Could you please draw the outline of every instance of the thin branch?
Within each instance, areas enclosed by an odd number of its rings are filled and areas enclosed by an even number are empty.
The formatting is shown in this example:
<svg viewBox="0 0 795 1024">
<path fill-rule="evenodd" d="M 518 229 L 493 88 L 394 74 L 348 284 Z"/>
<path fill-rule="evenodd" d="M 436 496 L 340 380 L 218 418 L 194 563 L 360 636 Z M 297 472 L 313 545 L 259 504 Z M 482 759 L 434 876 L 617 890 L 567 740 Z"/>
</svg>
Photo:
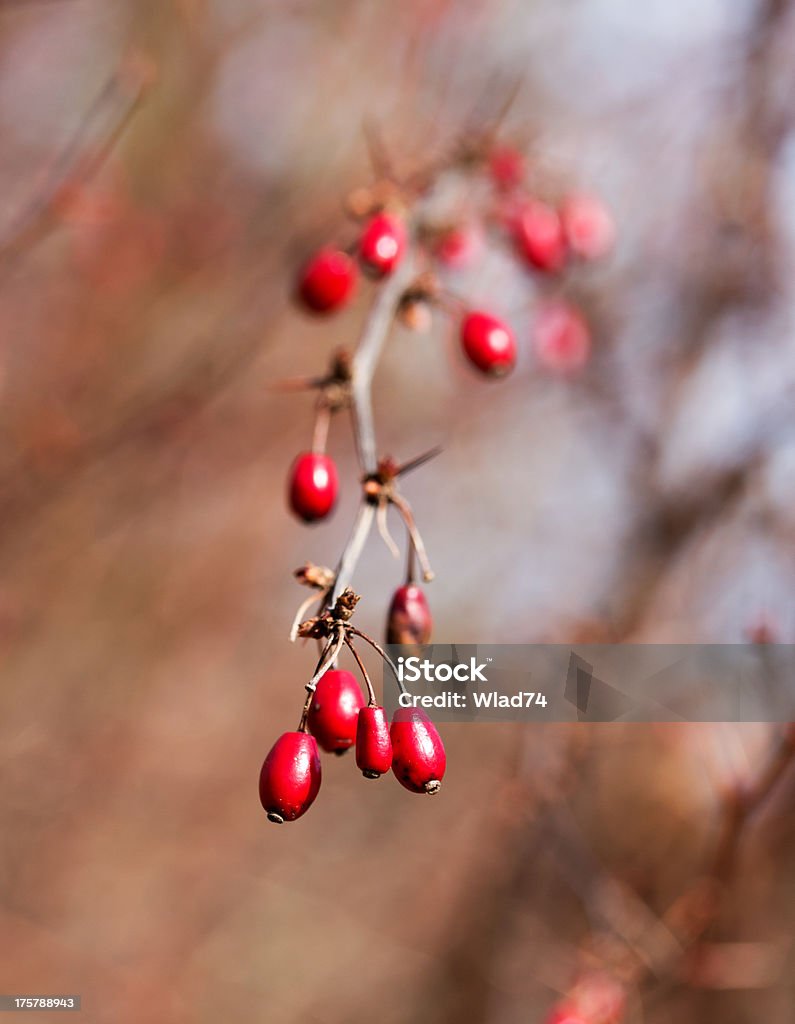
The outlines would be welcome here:
<svg viewBox="0 0 795 1024">
<path fill-rule="evenodd" d="M 321 454 L 325 452 L 327 444 L 332 412 L 328 404 L 322 395 L 321 395 L 316 406 L 315 421 L 312 442 L 312 452 L 315 454 Z"/>
<path fill-rule="evenodd" d="M 370 532 L 373 523 L 375 512 L 375 506 L 362 501 L 357 515 L 352 532 L 343 552 L 335 572 L 335 583 L 326 600 L 325 605 L 332 605 L 349 584 L 351 577 Z"/>
<path fill-rule="evenodd" d="M 73 135 L 58 157 L 41 192 L 16 218 L 0 239 L 0 261 L 4 262 L 40 236 L 55 203 L 67 185 L 88 180 L 94 175 L 107 157 L 135 113 L 150 83 L 149 69 L 128 62 L 111 76 L 87 111 Z M 99 142 L 93 150 L 86 152 L 91 132 Z"/>
<path fill-rule="evenodd" d="M 795 764 L 795 732 L 791 726 L 786 728 L 758 775 L 747 788 L 740 788 L 727 796 L 724 803 L 722 823 L 719 836 L 705 871 L 673 903 L 642 944 L 645 949 L 656 949 L 660 934 L 676 939 L 674 962 L 667 965 L 670 972 L 675 973 L 675 963 L 681 961 L 716 920 L 730 881 L 736 868 L 739 849 L 748 824 L 768 801 Z M 618 972 L 635 985 L 652 980 L 654 972 L 643 958 L 638 964 L 638 950 L 631 950 L 623 964 L 618 965 Z"/>
<path fill-rule="evenodd" d="M 299 732 L 305 732 L 309 712 L 318 682 L 322 677 L 333 665 L 344 643 L 345 635 L 344 630 L 340 629 L 337 635 L 331 637 L 324 647 L 312 677 L 306 685 L 307 694 L 298 729 Z"/>
<path fill-rule="evenodd" d="M 377 466 L 377 456 L 371 394 L 373 375 L 384 344 L 394 321 L 400 299 L 414 275 L 414 258 L 410 250 L 394 272 L 381 286 L 367 319 L 361 339 L 353 359 L 352 407 L 353 427 L 359 461 L 363 473 L 375 473 Z"/>
</svg>

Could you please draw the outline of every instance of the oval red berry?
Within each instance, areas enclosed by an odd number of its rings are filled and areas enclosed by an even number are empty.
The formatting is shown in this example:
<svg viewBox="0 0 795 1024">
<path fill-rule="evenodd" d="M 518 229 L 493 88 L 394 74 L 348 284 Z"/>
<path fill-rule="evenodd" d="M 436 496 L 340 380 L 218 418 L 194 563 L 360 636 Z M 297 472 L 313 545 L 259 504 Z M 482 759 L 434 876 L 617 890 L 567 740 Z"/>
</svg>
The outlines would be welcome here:
<svg viewBox="0 0 795 1024">
<path fill-rule="evenodd" d="M 464 317 L 461 324 L 460 335 L 463 350 L 470 362 L 480 371 L 491 376 L 503 376 L 514 367 L 516 359 L 516 342 L 512 330 L 504 323 L 491 315 L 481 312 L 471 312 Z"/>
<path fill-rule="evenodd" d="M 388 721 L 383 707 L 366 706 L 359 711 L 356 738 L 356 760 L 357 766 L 367 778 L 378 778 L 392 767 L 392 745 Z"/>
<path fill-rule="evenodd" d="M 523 259 L 534 269 L 550 272 L 556 272 L 563 269 L 566 259 L 566 241 L 560 218 L 555 209 L 537 200 L 530 200 L 522 205 L 516 216 L 514 230 L 517 248 Z"/>
<path fill-rule="evenodd" d="M 310 732 L 317 740 L 320 747 L 327 752 L 343 752 L 355 743 L 359 712 L 365 702 L 357 680 L 351 672 L 344 670 L 329 670 L 322 676 L 317 685 L 308 714 L 307 723 Z"/>
<path fill-rule="evenodd" d="M 392 769 L 399 782 L 412 792 L 433 794 L 439 791 L 446 767 L 446 755 L 442 741 L 434 725 L 420 709 L 400 709 L 396 714 L 390 730 L 392 745 Z"/>
<path fill-rule="evenodd" d="M 561 207 L 561 218 L 566 240 L 569 248 L 575 255 L 585 260 L 594 260 L 605 257 L 614 246 L 616 234 L 615 225 L 611 215 L 604 203 L 597 197 L 584 194 L 576 194 L 567 198 Z"/>
<path fill-rule="evenodd" d="M 344 252 L 331 249 L 320 249 L 306 264 L 301 273 L 298 286 L 298 296 L 302 304 L 310 311 L 316 313 L 330 313 L 345 305 L 353 297 L 357 279 L 357 268 L 353 260 Z"/>
<path fill-rule="evenodd" d="M 387 623 L 387 644 L 426 644 L 430 642 L 432 630 L 432 618 L 426 597 L 421 587 L 413 583 L 401 586 L 395 591 L 389 609 Z"/>
<path fill-rule="evenodd" d="M 587 323 L 576 309 L 562 302 L 551 302 L 541 307 L 538 312 L 533 331 L 534 348 L 539 362 L 549 370 L 566 373 L 581 369 L 588 361 L 591 349 L 591 336 Z"/>
<path fill-rule="evenodd" d="M 321 520 L 328 516 L 334 508 L 338 492 L 338 476 L 336 466 L 332 458 L 324 454 L 308 452 L 299 454 L 292 465 L 289 481 L 289 504 L 294 514 L 305 522 L 309 523 Z"/>
<path fill-rule="evenodd" d="M 383 276 L 392 272 L 401 260 L 405 251 L 407 238 L 405 225 L 401 218 L 389 213 L 379 213 L 372 217 L 365 227 L 359 242 L 360 259 L 365 269 L 375 276 Z"/>
<path fill-rule="evenodd" d="M 270 820 L 279 823 L 295 820 L 306 812 L 316 798 L 321 782 L 321 768 L 319 754 L 315 738 L 303 732 L 287 732 L 278 739 L 265 759 L 260 773 L 259 786 L 260 800 Z"/>
<path fill-rule="evenodd" d="M 489 173 L 494 184 L 501 190 L 508 190 L 518 187 L 524 179 L 526 171 L 526 160 L 524 154 L 516 148 L 508 146 L 502 146 L 492 151 L 489 160 Z"/>
</svg>

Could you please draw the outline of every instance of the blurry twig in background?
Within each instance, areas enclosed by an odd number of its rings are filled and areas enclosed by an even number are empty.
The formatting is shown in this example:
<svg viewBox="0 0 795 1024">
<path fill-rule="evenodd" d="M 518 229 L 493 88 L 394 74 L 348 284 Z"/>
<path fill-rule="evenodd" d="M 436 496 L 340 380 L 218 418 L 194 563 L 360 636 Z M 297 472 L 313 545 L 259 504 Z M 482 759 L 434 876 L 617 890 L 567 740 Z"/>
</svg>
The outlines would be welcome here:
<svg viewBox="0 0 795 1024">
<path fill-rule="evenodd" d="M 130 122 L 154 79 L 154 67 L 140 55 L 133 55 L 112 75 L 83 117 L 72 137 L 57 157 L 40 190 L 27 207 L 18 214 L 0 236 L 0 267 L 43 236 L 54 222 L 52 216 L 61 203 L 70 201 L 70 191 L 86 182 L 97 172 Z"/>
</svg>

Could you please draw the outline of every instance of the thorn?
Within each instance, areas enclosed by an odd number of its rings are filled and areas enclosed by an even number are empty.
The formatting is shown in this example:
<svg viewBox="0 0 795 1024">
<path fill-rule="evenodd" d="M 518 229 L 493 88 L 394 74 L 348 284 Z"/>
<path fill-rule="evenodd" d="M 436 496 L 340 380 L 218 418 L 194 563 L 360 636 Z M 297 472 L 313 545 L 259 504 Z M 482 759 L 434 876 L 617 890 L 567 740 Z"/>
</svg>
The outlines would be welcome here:
<svg viewBox="0 0 795 1024">
<path fill-rule="evenodd" d="M 443 450 L 442 446 L 435 446 L 435 447 L 420 455 L 400 465 L 396 471 L 395 475 L 400 476 L 412 471 L 439 455 Z"/>
</svg>

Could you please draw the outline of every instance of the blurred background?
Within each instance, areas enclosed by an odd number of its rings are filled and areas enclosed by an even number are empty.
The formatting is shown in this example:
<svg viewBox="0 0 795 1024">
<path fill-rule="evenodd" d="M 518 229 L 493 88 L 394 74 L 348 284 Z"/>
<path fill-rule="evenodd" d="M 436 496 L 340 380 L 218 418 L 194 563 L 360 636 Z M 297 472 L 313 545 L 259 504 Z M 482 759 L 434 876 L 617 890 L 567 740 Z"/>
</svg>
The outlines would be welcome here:
<svg viewBox="0 0 795 1024">
<path fill-rule="evenodd" d="M 349 757 L 325 759 L 323 792 L 305 819 L 280 829 L 266 822 L 255 792 L 260 764 L 278 733 L 295 727 L 314 650 L 286 642 L 290 621 L 303 595 L 291 571 L 307 560 L 334 565 L 354 519 L 357 467 L 347 422 L 334 422 L 330 444 L 344 484 L 333 521 L 307 530 L 286 513 L 285 478 L 294 454 L 311 443 L 311 398 L 270 389 L 283 376 L 324 371 L 335 345 L 354 345 L 374 289 L 365 285 L 353 307 L 334 320 L 309 320 L 290 301 L 297 268 L 316 246 L 347 238 L 341 198 L 371 176 L 362 123 L 375 122 L 397 169 L 433 159 L 518 82 L 521 87 L 501 129 L 550 180 L 601 194 L 619 227 L 613 257 L 558 284 L 533 280 L 498 250 L 451 276 L 450 288 L 511 321 L 521 344 L 517 372 L 499 384 L 474 378 L 462 361 L 443 317 L 426 336 L 395 328 L 374 382 L 380 449 L 402 460 L 439 443 L 445 453 L 405 482 L 438 578 L 427 588 L 439 641 L 499 643 L 614 641 L 795 642 L 795 331 L 795 6 L 787 0 L 646 0 L 405 0 L 400 5 L 347 0 L 0 1 L 0 794 L 0 991 L 82 994 L 85 1021 L 104 1022 L 542 1022 L 583 971 L 626 958 L 650 963 L 625 983 L 627 1021 L 790 1022 L 795 991 L 793 785 L 786 779 L 745 834 L 737 873 L 709 931 L 688 951 L 660 919 L 699 875 L 720 828 L 723 796 L 760 769 L 774 740 L 771 726 L 447 727 L 448 778 L 434 801 L 412 796 L 390 779 L 364 784 Z M 538 295 L 561 286 L 590 322 L 593 354 L 580 373 L 559 375 L 539 365 L 529 340 Z M 382 637 L 386 604 L 403 571 L 374 536 L 354 576 L 361 628 Z M 653 957 L 638 935 L 658 937 Z"/>
</svg>

